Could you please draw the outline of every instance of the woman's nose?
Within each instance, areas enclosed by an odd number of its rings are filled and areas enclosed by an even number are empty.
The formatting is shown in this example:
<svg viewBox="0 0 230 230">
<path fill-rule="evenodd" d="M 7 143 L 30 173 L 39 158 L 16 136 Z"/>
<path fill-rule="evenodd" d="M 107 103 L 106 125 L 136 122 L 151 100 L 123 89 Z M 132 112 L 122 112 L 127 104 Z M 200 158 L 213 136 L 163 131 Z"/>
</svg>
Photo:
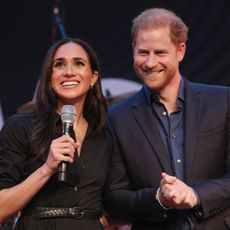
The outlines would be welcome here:
<svg viewBox="0 0 230 230">
<path fill-rule="evenodd" d="M 70 65 L 66 65 L 65 70 L 65 75 L 70 75 L 70 76 L 75 74 L 75 71 L 72 65 L 68 64 Z"/>
</svg>

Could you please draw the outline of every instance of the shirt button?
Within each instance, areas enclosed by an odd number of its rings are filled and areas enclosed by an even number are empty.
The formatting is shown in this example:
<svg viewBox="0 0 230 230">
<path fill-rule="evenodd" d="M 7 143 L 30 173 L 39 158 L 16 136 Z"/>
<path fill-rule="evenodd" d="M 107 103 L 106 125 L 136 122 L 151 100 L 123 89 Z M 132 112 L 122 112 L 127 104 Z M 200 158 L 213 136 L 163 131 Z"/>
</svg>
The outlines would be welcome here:
<svg viewBox="0 0 230 230">
<path fill-rule="evenodd" d="M 81 165 L 82 169 L 85 169 L 85 164 L 83 164 Z"/>
<path fill-rule="evenodd" d="M 179 164 L 183 161 L 180 159 L 175 160 L 178 162 L 176 163 L 180 163 Z"/>
<path fill-rule="evenodd" d="M 78 191 L 78 187 L 76 185 L 74 188 L 75 193 L 76 192 Z"/>
<path fill-rule="evenodd" d="M 164 111 L 163 113 L 162 111 L 162 115 L 165 116 L 168 114 Z"/>
</svg>

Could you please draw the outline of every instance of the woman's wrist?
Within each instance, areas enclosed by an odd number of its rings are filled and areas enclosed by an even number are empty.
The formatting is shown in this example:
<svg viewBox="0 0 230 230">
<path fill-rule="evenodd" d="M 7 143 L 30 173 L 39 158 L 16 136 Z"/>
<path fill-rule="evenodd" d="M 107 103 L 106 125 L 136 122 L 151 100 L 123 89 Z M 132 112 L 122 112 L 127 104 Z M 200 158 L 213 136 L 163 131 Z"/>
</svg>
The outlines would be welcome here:
<svg viewBox="0 0 230 230">
<path fill-rule="evenodd" d="M 47 162 L 46 162 L 41 166 L 40 170 L 41 168 L 41 173 L 45 176 L 51 177 L 55 172 L 55 171 L 48 166 Z"/>
</svg>

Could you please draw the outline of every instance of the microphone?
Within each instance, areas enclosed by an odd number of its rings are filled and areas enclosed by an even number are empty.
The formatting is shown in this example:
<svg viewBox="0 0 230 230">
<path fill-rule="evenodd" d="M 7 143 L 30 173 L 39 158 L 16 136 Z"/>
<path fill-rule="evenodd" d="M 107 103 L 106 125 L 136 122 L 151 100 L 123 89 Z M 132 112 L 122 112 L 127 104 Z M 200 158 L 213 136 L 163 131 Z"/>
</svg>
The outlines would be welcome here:
<svg viewBox="0 0 230 230">
<path fill-rule="evenodd" d="M 67 135 L 71 136 L 71 132 L 73 132 L 73 124 L 76 117 L 77 116 L 76 111 L 74 106 L 70 105 L 64 105 L 61 112 L 61 117 L 63 129 L 62 135 Z M 62 161 L 59 166 L 58 169 L 58 181 L 60 182 L 67 183 L 67 172 L 68 162 L 66 162 Z"/>
</svg>

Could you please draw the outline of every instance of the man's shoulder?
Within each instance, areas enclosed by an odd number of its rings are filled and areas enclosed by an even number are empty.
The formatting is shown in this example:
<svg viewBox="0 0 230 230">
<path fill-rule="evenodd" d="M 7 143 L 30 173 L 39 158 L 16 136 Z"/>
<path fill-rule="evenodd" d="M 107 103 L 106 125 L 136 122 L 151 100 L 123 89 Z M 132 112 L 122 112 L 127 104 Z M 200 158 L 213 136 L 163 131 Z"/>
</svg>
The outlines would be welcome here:
<svg viewBox="0 0 230 230">
<path fill-rule="evenodd" d="M 120 113 L 124 113 L 122 112 L 127 111 L 131 109 L 131 107 L 135 106 L 135 104 L 137 104 L 141 97 L 142 99 L 143 95 L 143 91 L 141 88 L 141 90 L 126 98 L 116 103 L 109 107 L 109 113 L 115 113 L 113 112 Z"/>
<path fill-rule="evenodd" d="M 188 81 L 186 81 L 186 87 L 188 87 L 194 90 L 204 92 L 228 92 L 226 91 L 230 92 L 230 88 L 229 86 L 219 85 L 210 84 L 204 83 L 200 83 Z"/>
</svg>

